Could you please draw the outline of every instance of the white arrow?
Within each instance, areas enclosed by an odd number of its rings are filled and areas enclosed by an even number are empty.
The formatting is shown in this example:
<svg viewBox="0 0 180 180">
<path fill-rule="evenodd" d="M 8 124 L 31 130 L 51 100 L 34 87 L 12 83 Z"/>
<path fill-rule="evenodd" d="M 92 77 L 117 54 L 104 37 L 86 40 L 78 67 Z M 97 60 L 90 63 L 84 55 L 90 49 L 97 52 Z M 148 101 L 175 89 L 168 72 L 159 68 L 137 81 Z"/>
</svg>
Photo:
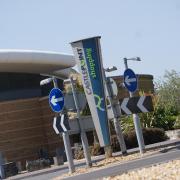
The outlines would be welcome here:
<svg viewBox="0 0 180 180">
<path fill-rule="evenodd" d="M 64 132 L 67 131 L 67 130 L 64 124 L 64 114 L 62 114 L 61 117 L 61 123 L 60 123 L 62 128 Z"/>
<path fill-rule="evenodd" d="M 128 86 L 132 85 L 129 83 L 136 82 L 136 78 L 129 78 L 128 74 L 125 78 L 125 82 Z"/>
<path fill-rule="evenodd" d="M 127 104 L 129 100 L 129 98 L 124 98 L 122 104 L 121 103 L 121 108 L 125 113 L 129 115 L 133 113 L 127 108 Z"/>
<path fill-rule="evenodd" d="M 146 97 L 145 96 L 141 96 L 137 104 L 137 107 L 143 112 L 149 112 L 144 106 L 143 104 Z"/>
<path fill-rule="evenodd" d="M 59 134 L 59 132 L 56 126 L 56 123 L 57 117 L 54 117 L 53 125 L 54 131 L 55 129 L 56 134 Z"/>
<path fill-rule="evenodd" d="M 56 106 L 58 105 L 57 102 L 63 101 L 63 97 L 57 98 L 54 96 L 52 96 L 51 100 L 50 100 L 53 105 Z"/>
</svg>

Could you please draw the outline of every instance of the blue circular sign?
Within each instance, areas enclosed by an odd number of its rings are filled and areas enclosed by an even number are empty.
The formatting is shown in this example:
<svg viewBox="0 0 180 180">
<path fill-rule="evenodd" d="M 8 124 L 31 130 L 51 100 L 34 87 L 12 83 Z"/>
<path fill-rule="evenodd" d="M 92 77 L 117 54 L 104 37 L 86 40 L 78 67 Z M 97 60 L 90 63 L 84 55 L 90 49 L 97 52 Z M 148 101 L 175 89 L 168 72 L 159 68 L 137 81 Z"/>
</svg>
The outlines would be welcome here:
<svg viewBox="0 0 180 180">
<path fill-rule="evenodd" d="M 49 97 L 49 104 L 53 111 L 55 112 L 59 112 L 63 109 L 64 105 L 64 98 L 63 94 L 61 90 L 57 88 L 53 88 L 50 92 Z"/>
<path fill-rule="evenodd" d="M 132 92 L 136 91 L 137 87 L 137 78 L 134 72 L 132 72 L 134 71 L 130 69 L 126 69 L 124 73 L 124 84 L 127 89 L 131 92 Z"/>
</svg>

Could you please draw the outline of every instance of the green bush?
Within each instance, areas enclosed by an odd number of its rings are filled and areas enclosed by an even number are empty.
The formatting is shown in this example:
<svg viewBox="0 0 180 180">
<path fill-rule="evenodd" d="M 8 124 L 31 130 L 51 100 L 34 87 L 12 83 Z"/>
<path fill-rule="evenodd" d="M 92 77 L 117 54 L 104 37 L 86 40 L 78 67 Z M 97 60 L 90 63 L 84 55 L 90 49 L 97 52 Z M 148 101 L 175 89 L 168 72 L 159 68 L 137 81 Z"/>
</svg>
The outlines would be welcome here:
<svg viewBox="0 0 180 180">
<path fill-rule="evenodd" d="M 128 132 L 134 129 L 134 124 L 132 116 L 122 116 L 120 120 L 121 122 L 122 131 L 124 132 Z"/>
<path fill-rule="evenodd" d="M 165 106 L 167 107 L 159 105 L 155 110 L 153 113 L 152 126 L 152 127 L 163 128 L 165 130 L 170 130 L 175 129 L 173 128 L 176 120 L 177 112 L 174 108 L 170 106 Z"/>
<path fill-rule="evenodd" d="M 166 135 L 164 130 L 163 129 L 155 128 L 144 128 L 143 130 L 143 134 L 145 145 L 151 144 L 164 141 L 168 139 L 168 136 Z M 127 149 L 138 147 L 138 144 L 136 134 L 134 130 L 131 130 L 131 131 L 124 133 L 125 144 L 126 144 Z M 117 147 L 117 139 L 116 137 L 116 142 L 114 139 L 112 144 L 113 150 L 114 151 L 118 151 L 120 150 L 119 148 L 119 144 Z"/>
<path fill-rule="evenodd" d="M 176 117 L 176 119 L 175 123 L 173 127 L 175 129 L 180 129 L 180 115 Z"/>
<path fill-rule="evenodd" d="M 166 135 L 164 130 L 163 129 L 155 128 L 144 128 L 143 130 L 143 134 L 145 145 L 151 144 L 164 141 L 168 139 L 167 135 Z M 135 131 L 134 130 L 124 134 L 125 141 L 127 148 L 131 148 L 139 146 L 138 145 Z"/>
<path fill-rule="evenodd" d="M 165 130 L 170 130 L 174 129 L 174 128 L 178 114 L 178 112 L 176 108 L 172 106 L 160 103 L 161 102 L 157 101 L 154 106 L 154 111 L 149 113 L 143 113 L 139 114 L 140 119 L 142 124 L 142 128 L 143 127 L 147 128 L 145 127 L 161 128 Z"/>
</svg>

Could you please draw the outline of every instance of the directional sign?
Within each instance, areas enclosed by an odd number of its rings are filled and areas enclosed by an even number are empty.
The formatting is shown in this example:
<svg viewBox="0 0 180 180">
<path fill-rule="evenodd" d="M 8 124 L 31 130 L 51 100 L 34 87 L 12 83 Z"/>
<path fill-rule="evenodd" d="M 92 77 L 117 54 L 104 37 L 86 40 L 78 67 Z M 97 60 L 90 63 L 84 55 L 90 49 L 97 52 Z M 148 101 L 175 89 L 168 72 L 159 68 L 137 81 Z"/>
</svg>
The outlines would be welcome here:
<svg viewBox="0 0 180 180">
<path fill-rule="evenodd" d="M 150 96 L 139 96 L 141 97 L 137 97 L 125 98 L 121 100 L 120 101 L 121 114 L 127 114 L 127 115 L 139 113 L 144 113 L 153 111 L 152 97 Z"/>
<path fill-rule="evenodd" d="M 50 92 L 49 97 L 49 102 L 50 106 L 54 112 L 59 112 L 63 109 L 64 105 L 64 98 L 63 94 L 61 90 L 57 88 L 53 88 Z"/>
<path fill-rule="evenodd" d="M 71 129 L 70 128 L 68 121 L 68 118 L 66 114 L 62 114 L 61 116 L 55 117 L 54 118 L 53 125 L 54 131 L 55 129 L 56 134 L 60 134 L 61 132 L 65 132 Z"/>
<path fill-rule="evenodd" d="M 126 88 L 131 92 L 132 92 L 136 91 L 137 87 L 137 78 L 134 72 L 130 69 L 126 69 L 124 73 L 124 83 Z"/>
</svg>

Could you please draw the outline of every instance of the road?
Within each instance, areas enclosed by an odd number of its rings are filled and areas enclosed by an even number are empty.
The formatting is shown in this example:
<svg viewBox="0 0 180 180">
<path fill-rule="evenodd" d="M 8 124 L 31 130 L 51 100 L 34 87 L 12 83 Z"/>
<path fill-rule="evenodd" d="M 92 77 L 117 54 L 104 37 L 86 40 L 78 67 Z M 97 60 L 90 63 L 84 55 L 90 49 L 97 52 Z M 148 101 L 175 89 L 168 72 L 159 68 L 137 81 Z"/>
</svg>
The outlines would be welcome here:
<svg viewBox="0 0 180 180">
<path fill-rule="evenodd" d="M 144 167 L 147 167 L 154 164 L 166 162 L 176 159 L 180 159 L 180 146 L 178 149 L 167 152 L 161 154 L 157 154 L 153 156 L 147 157 L 137 160 L 130 161 L 122 164 L 116 165 L 106 168 L 100 170 L 94 171 L 90 173 L 84 174 L 79 175 L 68 178 L 65 179 L 70 180 L 82 180 L 86 179 L 87 180 L 100 178 L 104 177 L 117 175 L 132 170 Z"/>
<path fill-rule="evenodd" d="M 78 175 L 66 178 L 64 179 L 71 180 L 82 180 L 87 179 L 87 180 L 91 179 L 95 179 L 100 178 L 107 176 L 113 176 L 119 174 L 135 169 L 149 166 L 154 164 L 166 162 L 175 159 L 180 159 L 180 145 L 178 145 L 178 146 L 170 148 L 166 148 L 163 150 L 153 155 L 154 156 L 142 157 L 141 159 L 129 161 L 125 163 L 113 165 L 109 167 L 102 169 L 97 170 L 89 173 Z M 42 174 L 37 176 L 24 178 L 22 179 L 35 180 L 49 180 L 59 176 L 64 173 L 68 173 L 67 169 L 64 169 L 64 170 L 52 172 L 47 174 Z"/>
</svg>

